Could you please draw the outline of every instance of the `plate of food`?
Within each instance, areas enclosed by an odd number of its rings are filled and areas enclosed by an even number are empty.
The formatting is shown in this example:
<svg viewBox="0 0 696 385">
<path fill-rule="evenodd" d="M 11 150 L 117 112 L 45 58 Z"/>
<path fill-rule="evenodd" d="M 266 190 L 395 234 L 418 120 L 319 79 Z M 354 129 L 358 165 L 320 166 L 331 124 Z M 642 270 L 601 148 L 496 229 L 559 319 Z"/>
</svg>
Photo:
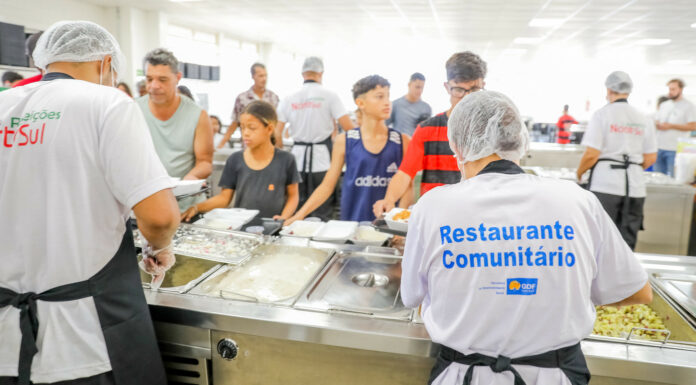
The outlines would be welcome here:
<svg viewBox="0 0 696 385">
<path fill-rule="evenodd" d="M 395 208 L 386 213 L 384 219 L 387 224 L 388 228 L 395 230 L 406 232 L 408 231 L 408 222 L 411 214 L 411 210 L 400 208 Z"/>
</svg>

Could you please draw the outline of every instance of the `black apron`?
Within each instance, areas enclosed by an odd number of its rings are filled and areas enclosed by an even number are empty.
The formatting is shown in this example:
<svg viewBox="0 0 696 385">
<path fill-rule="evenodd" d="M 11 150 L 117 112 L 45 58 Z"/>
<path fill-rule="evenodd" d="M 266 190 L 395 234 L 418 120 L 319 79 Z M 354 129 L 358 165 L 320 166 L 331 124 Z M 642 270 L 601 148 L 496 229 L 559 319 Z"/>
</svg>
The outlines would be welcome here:
<svg viewBox="0 0 696 385">
<path fill-rule="evenodd" d="M 115 383 L 119 385 L 150 384 L 166 384 L 167 381 L 147 303 L 144 298 L 133 240 L 132 231 L 127 224 L 121 244 L 117 252 L 103 268 L 88 280 L 64 285 L 39 293 L 18 293 L 0 286 L 0 308 L 10 305 L 20 309 L 20 328 L 22 335 L 19 358 L 18 377 L 18 385 L 29 385 L 33 357 L 38 352 L 36 341 L 39 324 L 36 301 L 63 302 L 92 297 L 97 311 L 111 365 Z"/>
<path fill-rule="evenodd" d="M 331 156 L 332 148 L 332 139 L 330 135 L 325 140 L 315 143 L 297 141 L 293 143 L 296 145 L 300 145 L 305 147 L 303 157 L 303 165 L 301 175 L 305 180 L 305 199 L 309 198 L 314 190 L 313 180 L 310 175 L 310 174 L 314 172 L 313 167 L 313 154 L 314 146 L 325 146 L 329 152 L 329 156 Z"/>
<path fill-rule="evenodd" d="M 462 385 L 468 385 L 472 382 L 474 367 L 479 366 L 489 366 L 493 372 L 498 373 L 509 371 L 514 374 L 514 385 L 527 385 L 512 365 L 526 365 L 541 368 L 560 368 L 573 385 L 585 385 L 589 383 L 590 373 L 579 343 L 571 346 L 550 351 L 541 354 L 511 359 L 505 356 L 491 357 L 476 353 L 465 355 L 445 346 L 442 346 L 435 365 L 432 370 L 428 384 L 432 384 L 435 380 L 450 365 L 454 362 L 469 366 L 465 375 Z"/>
<path fill-rule="evenodd" d="M 543 368 L 559 368 L 570 380 L 572 385 L 585 385 L 589 382 L 590 374 L 583 354 L 580 347 L 580 342 L 575 345 L 531 356 L 515 358 L 501 356 L 496 358 L 476 353 L 465 355 L 446 346 L 442 346 L 435 365 L 432 370 L 428 384 L 432 384 L 452 362 L 469 365 L 462 385 L 470 385 L 473 375 L 473 371 L 476 366 L 488 366 L 496 373 L 508 371 L 512 372 L 515 378 L 514 385 L 526 385 L 519 374 L 511 365 L 526 365 Z M 476 175 L 495 173 L 511 175 L 525 173 L 519 166 L 509 160 L 498 160 L 490 163 Z"/>
<path fill-rule="evenodd" d="M 628 222 L 630 203 L 629 176 L 629 166 L 635 165 L 642 166 L 642 164 L 634 162 L 630 162 L 629 155 L 623 154 L 623 161 L 619 161 L 611 158 L 599 158 L 590 170 L 589 179 L 586 188 L 590 191 L 594 171 L 596 166 L 601 162 L 608 162 L 613 164 L 609 165 L 611 169 L 621 169 L 625 170 L 625 193 L 623 197 L 620 220 L 617 225 L 620 229 L 628 226 L 627 220 Z"/>
</svg>

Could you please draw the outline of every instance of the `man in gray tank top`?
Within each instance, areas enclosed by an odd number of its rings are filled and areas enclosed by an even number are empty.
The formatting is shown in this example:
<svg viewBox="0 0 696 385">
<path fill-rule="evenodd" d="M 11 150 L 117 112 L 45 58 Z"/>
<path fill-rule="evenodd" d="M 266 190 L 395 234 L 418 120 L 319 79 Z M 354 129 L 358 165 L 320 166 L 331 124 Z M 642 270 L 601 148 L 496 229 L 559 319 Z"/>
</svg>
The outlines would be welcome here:
<svg viewBox="0 0 696 385">
<path fill-rule="evenodd" d="M 212 172 L 213 143 L 212 130 L 208 114 L 190 99 L 181 97 L 177 92 L 177 85 L 183 74 L 178 69 L 178 59 L 169 51 L 159 48 L 148 53 L 144 61 L 148 94 L 136 100 L 144 115 L 150 131 L 156 151 L 169 175 L 184 180 L 206 179 Z M 179 201 L 180 208 L 184 209 L 206 198 L 202 195 Z"/>
</svg>

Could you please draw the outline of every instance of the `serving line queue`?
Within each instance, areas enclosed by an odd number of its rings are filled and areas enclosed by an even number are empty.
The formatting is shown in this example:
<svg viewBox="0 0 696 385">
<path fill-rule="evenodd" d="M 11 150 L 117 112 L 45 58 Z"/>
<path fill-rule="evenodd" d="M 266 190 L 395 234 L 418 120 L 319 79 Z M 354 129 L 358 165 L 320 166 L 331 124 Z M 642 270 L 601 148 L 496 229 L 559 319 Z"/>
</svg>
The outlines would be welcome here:
<svg viewBox="0 0 696 385">
<path fill-rule="evenodd" d="M 388 129 L 385 122 L 391 114 L 387 80 L 375 75 L 359 80 L 352 91 L 364 124 L 337 137 L 332 165 L 321 183 L 295 217 L 290 217 L 298 202 L 298 160 L 273 147 L 275 122 L 273 106 L 260 100 L 249 104 L 239 117 L 246 149 L 231 159 L 222 180 L 223 194 L 192 206 L 182 216 L 229 204 L 234 196 L 260 208 L 284 198 L 272 211 L 288 223 L 313 211 L 331 191 L 344 161 L 349 181 L 377 165 L 393 175 L 390 184 L 348 185 L 346 205 L 362 204 L 363 208 L 345 207 L 346 216 L 358 211 L 357 221 L 381 215 L 398 201 L 409 204 L 407 191 L 414 174 L 423 169 L 422 198 L 414 207 L 410 233 L 406 243 L 402 289 L 404 304 L 415 307 L 422 303 L 424 323 L 434 341 L 444 346 L 430 383 L 448 384 L 463 383 L 587 383 L 589 376 L 578 342 L 591 331 L 595 305 L 650 302 L 651 292 L 644 272 L 595 196 L 572 183 L 525 175 L 516 164 L 527 147 L 527 135 L 515 106 L 505 95 L 483 90 L 487 64 L 472 52 L 455 53 L 446 63 L 451 109 L 419 125 L 410 144 L 408 136 Z M 175 262 L 170 241 L 180 219 L 162 156 L 146 127 L 162 129 L 161 141 L 191 139 L 180 151 L 192 168 L 183 176 L 207 177 L 213 136 L 204 111 L 183 112 L 187 104 L 171 90 L 180 77 L 168 52 L 151 55 L 146 68 L 150 98 L 139 105 L 112 87 L 124 61 L 117 42 L 100 26 L 87 22 L 59 22 L 49 28 L 38 41 L 33 60 L 47 73 L 40 82 L 0 93 L 0 122 L 11 122 L 5 130 L 22 129 L 15 120 L 34 111 L 55 111 L 61 118 L 44 120 L 45 138 L 29 146 L 14 142 L 0 151 L 0 208 L 6 215 L 0 242 L 9 246 L 7 267 L 0 272 L 0 317 L 7 326 L 1 329 L 0 384 L 9 383 L 165 383 L 163 369 L 140 285 L 134 247 L 126 223 L 131 209 L 147 242 L 143 245 L 144 269 L 158 278 Z M 478 273 L 452 268 L 460 256 L 483 252 L 565 250 L 555 269 L 539 269 L 540 264 L 498 264 Z M 501 228 L 501 238 L 480 236 L 461 243 L 458 228 Z M 539 227 L 541 240 L 527 233 L 514 239 L 503 237 L 505 228 L 522 226 L 521 219 Z M 510 317 L 528 326 L 525 336 L 513 335 L 507 324 Z M 477 285 L 498 286 L 507 294 L 475 290 Z M 170 120 L 191 120 L 183 134 Z M 320 69 L 314 57 L 309 64 L 313 73 Z M 438 265 L 430 260 L 445 261 L 445 252 L 454 258 Z M 148 109 L 155 119 L 146 120 Z"/>
</svg>

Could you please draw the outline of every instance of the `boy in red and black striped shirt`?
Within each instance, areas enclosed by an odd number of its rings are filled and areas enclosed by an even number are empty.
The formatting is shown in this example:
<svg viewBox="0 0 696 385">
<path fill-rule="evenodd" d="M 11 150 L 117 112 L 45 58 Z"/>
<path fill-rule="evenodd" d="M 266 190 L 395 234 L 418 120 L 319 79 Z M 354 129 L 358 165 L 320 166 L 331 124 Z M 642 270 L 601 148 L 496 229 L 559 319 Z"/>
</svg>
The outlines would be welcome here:
<svg viewBox="0 0 696 385">
<path fill-rule="evenodd" d="M 446 63 L 447 81 L 444 85 L 450 97 L 451 106 L 449 110 L 426 120 L 417 127 L 398 172 L 394 176 L 389 184 L 384 199 L 376 202 L 373 207 L 375 216 L 379 217 L 385 212 L 391 210 L 408 189 L 412 180 L 419 171 L 423 170 L 421 185 L 421 195 L 426 193 L 433 188 L 443 185 L 457 183 L 461 180 L 461 173 L 449 145 L 447 134 L 447 122 L 452 109 L 464 96 L 482 89 L 485 84 L 484 80 L 487 69 L 486 63 L 476 54 L 468 51 L 453 54 Z"/>
</svg>

